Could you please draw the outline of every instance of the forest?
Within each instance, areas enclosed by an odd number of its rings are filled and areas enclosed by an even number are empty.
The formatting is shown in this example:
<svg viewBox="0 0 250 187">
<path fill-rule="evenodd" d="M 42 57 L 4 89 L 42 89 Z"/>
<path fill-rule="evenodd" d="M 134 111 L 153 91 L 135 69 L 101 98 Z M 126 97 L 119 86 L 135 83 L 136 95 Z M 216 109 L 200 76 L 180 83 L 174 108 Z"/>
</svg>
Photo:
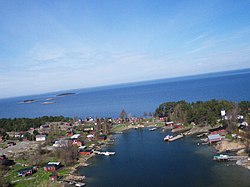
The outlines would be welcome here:
<svg viewBox="0 0 250 187">
<path fill-rule="evenodd" d="M 4 118 L 0 119 L 0 129 L 2 129 L 7 132 L 11 131 L 15 131 L 17 132 L 22 131 L 26 131 L 30 129 L 31 128 L 37 128 L 49 122 L 68 122 L 72 120 L 72 118 L 65 117 L 61 116 L 42 116 L 44 117 L 30 118 Z"/>
<path fill-rule="evenodd" d="M 214 100 L 203 101 L 199 101 L 190 103 L 183 100 L 175 102 L 166 102 L 159 105 L 156 110 L 154 114 L 158 117 L 166 117 L 168 121 L 175 121 L 180 123 L 187 124 L 194 122 L 195 124 L 206 125 L 208 124 L 213 126 L 217 123 L 218 119 L 221 119 L 221 110 L 226 110 L 226 115 L 235 118 L 239 115 L 243 115 L 248 122 L 250 117 L 250 101 L 245 101 L 235 102 L 223 100 L 218 100 L 212 99 Z"/>
</svg>

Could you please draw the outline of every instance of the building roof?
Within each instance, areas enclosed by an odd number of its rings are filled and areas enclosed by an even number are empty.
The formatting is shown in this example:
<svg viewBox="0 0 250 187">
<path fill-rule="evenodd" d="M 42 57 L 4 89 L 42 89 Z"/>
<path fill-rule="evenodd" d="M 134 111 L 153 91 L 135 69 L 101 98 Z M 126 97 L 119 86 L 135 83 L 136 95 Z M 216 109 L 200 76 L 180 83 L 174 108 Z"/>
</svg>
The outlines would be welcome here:
<svg viewBox="0 0 250 187">
<path fill-rule="evenodd" d="M 218 134 L 211 134 L 213 135 L 208 135 L 208 138 L 210 141 L 213 140 L 221 139 L 222 137 Z"/>
<path fill-rule="evenodd" d="M 214 128 L 209 130 L 209 132 L 220 131 L 221 130 L 225 130 L 227 128 L 224 126 L 220 126 L 216 128 Z"/>
<path fill-rule="evenodd" d="M 71 139 L 75 139 L 79 138 L 80 134 L 73 134 L 75 135 L 71 136 Z"/>
<path fill-rule="evenodd" d="M 48 165 L 60 165 L 62 163 L 60 162 L 48 162 L 47 166 Z"/>
<path fill-rule="evenodd" d="M 45 138 L 47 136 L 45 135 L 36 135 L 36 138 Z"/>
</svg>

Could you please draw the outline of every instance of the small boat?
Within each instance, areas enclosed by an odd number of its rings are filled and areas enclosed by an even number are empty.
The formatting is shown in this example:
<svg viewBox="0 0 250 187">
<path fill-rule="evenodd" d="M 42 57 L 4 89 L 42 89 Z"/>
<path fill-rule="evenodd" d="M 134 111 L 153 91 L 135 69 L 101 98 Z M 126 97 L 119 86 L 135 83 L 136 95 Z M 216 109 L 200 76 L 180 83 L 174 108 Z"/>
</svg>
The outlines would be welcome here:
<svg viewBox="0 0 250 187">
<path fill-rule="evenodd" d="M 158 128 L 153 127 L 155 128 L 151 128 L 148 130 L 153 131 L 157 129 Z"/>
<path fill-rule="evenodd" d="M 115 155 L 115 152 L 104 152 L 103 154 L 107 156 L 114 155 Z"/>
<path fill-rule="evenodd" d="M 171 135 L 167 135 L 164 139 L 164 141 L 168 141 L 172 138 L 174 137 Z"/>
<path fill-rule="evenodd" d="M 221 161 L 225 161 L 229 159 L 229 157 L 230 156 L 221 154 L 216 156 L 215 157 L 214 155 L 213 160 Z"/>
</svg>

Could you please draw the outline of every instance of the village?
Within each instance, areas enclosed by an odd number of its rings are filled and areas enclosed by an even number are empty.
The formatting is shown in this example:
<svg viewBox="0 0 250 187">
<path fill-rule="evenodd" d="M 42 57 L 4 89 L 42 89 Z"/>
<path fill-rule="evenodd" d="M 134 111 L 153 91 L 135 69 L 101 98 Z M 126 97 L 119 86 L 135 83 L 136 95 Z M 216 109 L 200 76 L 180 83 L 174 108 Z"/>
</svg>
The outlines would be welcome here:
<svg viewBox="0 0 250 187">
<path fill-rule="evenodd" d="M 19 186 L 24 186 L 29 183 L 29 186 L 41 186 L 46 185 L 57 186 L 60 184 L 68 185 L 85 186 L 84 182 L 85 176 L 80 176 L 74 172 L 76 171 L 78 166 L 87 166 L 86 161 L 94 155 L 97 154 L 107 156 L 116 154 L 113 152 L 104 152 L 100 151 L 103 146 L 109 144 L 115 144 L 111 134 L 115 132 L 134 127 L 145 120 L 142 118 L 135 118 L 125 119 L 119 118 L 115 119 L 109 118 L 96 118 L 89 117 L 84 120 L 79 119 L 68 122 L 49 122 L 37 128 L 31 128 L 27 131 L 13 132 L 7 132 L 6 139 L 2 136 L 0 138 L 0 164 L 2 171 L 1 175 L 3 176 L 1 183 L 10 183 Z M 31 139 L 26 136 L 31 134 L 33 135 Z"/>
<path fill-rule="evenodd" d="M 166 117 L 140 117 L 126 118 L 125 115 L 121 118 L 111 119 L 113 118 L 91 118 L 71 120 L 70 122 L 49 122 L 37 128 L 31 128 L 26 132 L 7 132 L 8 139 L 1 138 L 0 156 L 1 174 L 1 183 L 6 184 L 11 184 L 17 186 L 46 186 L 57 186 L 61 185 L 68 186 L 82 186 L 86 185 L 84 176 L 79 175 L 76 171 L 79 166 L 87 166 L 88 159 L 97 154 L 105 156 L 113 156 L 116 152 L 103 152 L 102 147 L 106 145 L 114 144 L 115 140 L 114 133 L 121 133 L 125 130 L 132 129 L 149 128 L 150 132 L 160 128 L 162 132 L 171 132 L 176 140 L 185 136 L 194 135 L 201 140 L 201 145 L 213 145 L 217 149 L 218 153 L 233 152 L 239 156 L 237 162 L 238 164 L 250 169 L 249 150 L 249 128 L 248 123 L 241 114 L 237 116 L 236 130 L 229 132 L 228 125 L 224 125 L 221 121 L 225 121 L 229 120 L 225 110 L 222 108 L 220 118 L 217 125 L 213 126 L 207 125 L 201 125 L 193 123 L 186 125 L 175 121 L 171 121 Z M 222 154 L 214 157 L 217 160 L 226 160 L 227 155 Z M 26 136 L 28 133 L 33 134 L 33 138 L 29 140 Z"/>
</svg>

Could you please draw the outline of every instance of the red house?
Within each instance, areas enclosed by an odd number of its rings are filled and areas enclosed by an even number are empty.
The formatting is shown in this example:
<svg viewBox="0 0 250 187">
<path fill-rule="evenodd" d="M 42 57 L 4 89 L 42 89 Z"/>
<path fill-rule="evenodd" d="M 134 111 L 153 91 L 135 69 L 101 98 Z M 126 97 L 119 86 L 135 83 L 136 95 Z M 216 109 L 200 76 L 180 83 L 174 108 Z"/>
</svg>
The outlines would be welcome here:
<svg viewBox="0 0 250 187">
<path fill-rule="evenodd" d="M 99 135 L 98 139 L 103 141 L 107 139 L 107 136 L 103 134 L 102 134 L 100 135 Z"/>
<path fill-rule="evenodd" d="M 51 172 L 53 172 L 57 170 L 62 167 L 62 164 L 59 162 L 49 162 L 48 164 L 44 166 L 44 171 Z"/>
<path fill-rule="evenodd" d="M 84 155 L 90 155 L 94 152 L 91 150 L 80 149 L 79 152 L 79 154 Z"/>
</svg>

